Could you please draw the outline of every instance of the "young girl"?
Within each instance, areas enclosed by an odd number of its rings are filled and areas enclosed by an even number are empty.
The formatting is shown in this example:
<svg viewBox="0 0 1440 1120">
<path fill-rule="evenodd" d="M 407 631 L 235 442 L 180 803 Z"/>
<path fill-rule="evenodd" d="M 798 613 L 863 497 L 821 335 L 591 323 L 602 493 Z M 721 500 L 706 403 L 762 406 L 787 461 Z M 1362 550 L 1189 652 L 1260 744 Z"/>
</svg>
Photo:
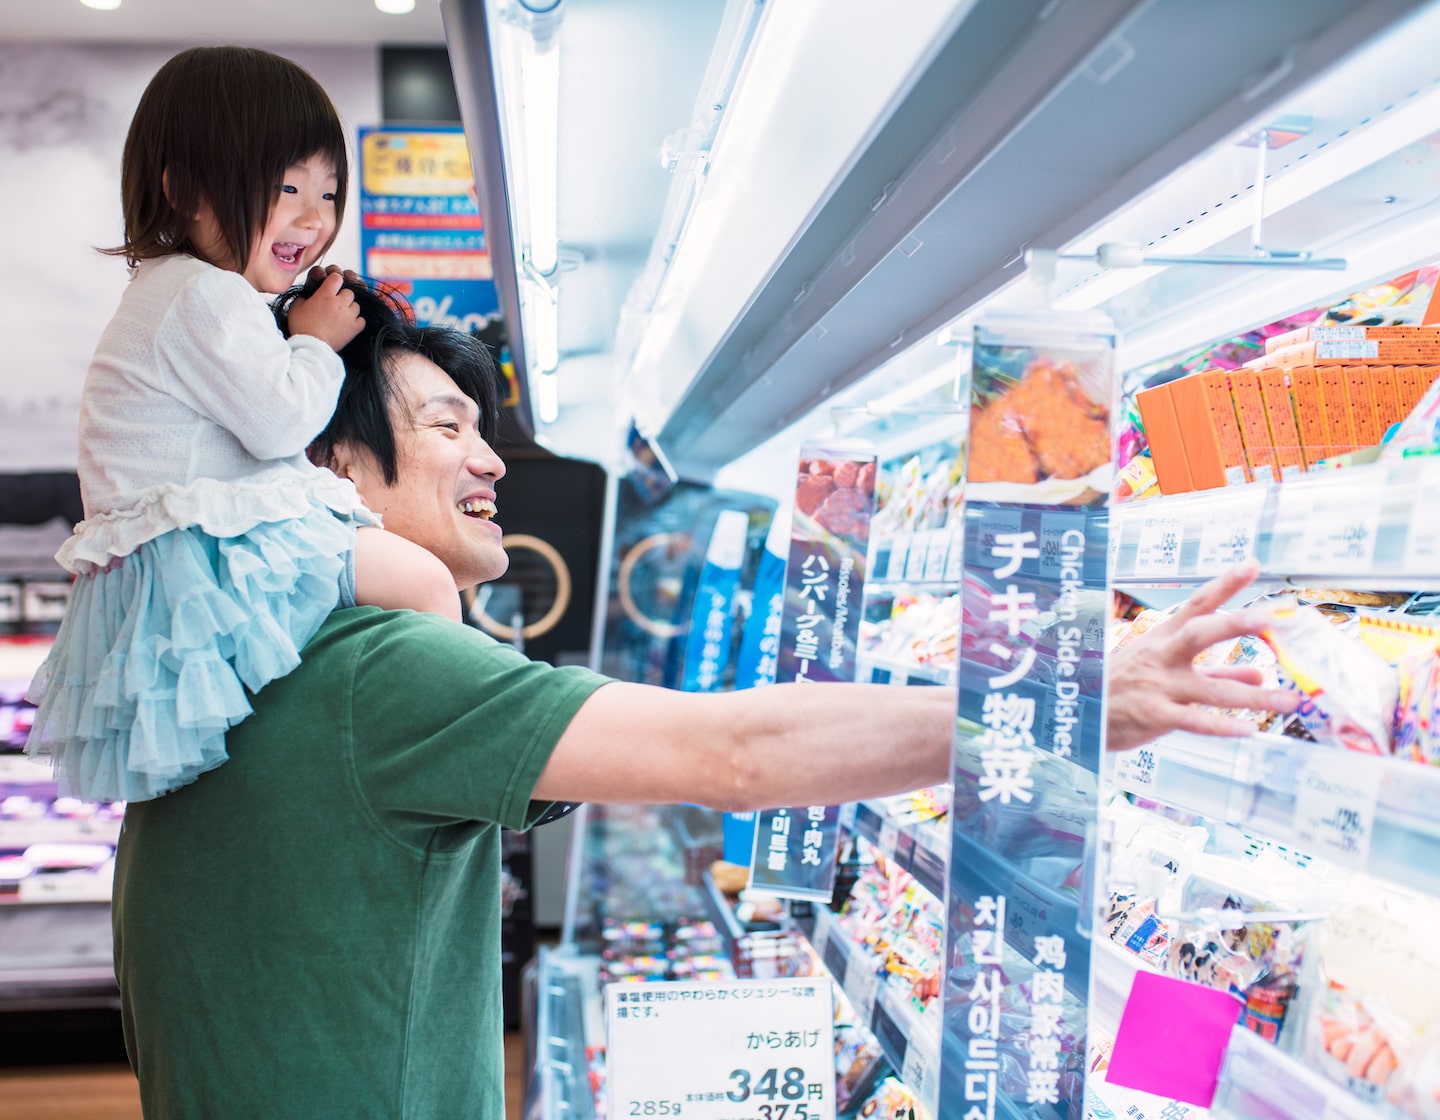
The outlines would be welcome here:
<svg viewBox="0 0 1440 1120">
<path fill-rule="evenodd" d="M 246 694 L 293 670 L 305 643 L 336 604 L 429 610 L 459 619 L 458 592 L 443 564 L 422 548 L 380 529 L 350 483 L 306 461 L 304 449 L 331 417 L 344 373 L 336 352 L 364 326 L 341 275 L 333 274 L 289 313 L 290 340 L 281 335 L 263 294 L 284 292 L 328 250 L 341 219 L 347 183 L 346 135 L 333 105 L 314 79 L 297 65 L 265 51 L 226 46 L 189 49 L 166 62 L 141 96 L 121 159 L 125 244 L 112 251 L 132 264 L 132 279 L 89 367 L 81 403 L 79 471 L 86 516 L 56 557 L 76 578 L 71 606 L 28 696 L 39 706 L 26 751 L 52 754 L 62 789 L 84 799 L 144 800 L 172 791 L 225 761 L 225 730 L 251 713 Z"/>
</svg>

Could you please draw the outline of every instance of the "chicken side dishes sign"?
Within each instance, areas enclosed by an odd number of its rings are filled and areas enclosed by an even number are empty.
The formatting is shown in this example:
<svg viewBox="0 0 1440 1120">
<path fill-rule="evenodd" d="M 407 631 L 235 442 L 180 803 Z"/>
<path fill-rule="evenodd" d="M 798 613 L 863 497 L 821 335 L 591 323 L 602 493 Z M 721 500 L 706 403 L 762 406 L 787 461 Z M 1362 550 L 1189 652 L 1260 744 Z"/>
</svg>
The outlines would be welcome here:
<svg viewBox="0 0 1440 1120">
<path fill-rule="evenodd" d="M 964 513 L 961 643 L 954 760 L 944 1041 L 940 1095 L 963 1120 L 992 1120 L 997 1114 L 1064 1120 L 1083 1112 L 1089 963 L 1084 872 L 1098 814 L 1107 587 L 1108 498 L 1114 478 L 1110 436 L 1114 335 L 1104 317 L 1076 321 L 1049 314 L 1042 318 L 991 320 L 976 327 Z"/>
</svg>

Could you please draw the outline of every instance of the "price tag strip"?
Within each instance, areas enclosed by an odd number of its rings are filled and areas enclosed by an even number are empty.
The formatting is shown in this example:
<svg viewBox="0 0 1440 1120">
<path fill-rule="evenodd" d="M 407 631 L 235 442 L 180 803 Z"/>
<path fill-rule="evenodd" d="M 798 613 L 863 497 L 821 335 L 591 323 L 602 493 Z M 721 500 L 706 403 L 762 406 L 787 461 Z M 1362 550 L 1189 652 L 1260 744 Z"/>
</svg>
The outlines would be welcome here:
<svg viewBox="0 0 1440 1120">
<path fill-rule="evenodd" d="M 835 1120 L 834 1055 L 831 981 L 826 977 L 791 980 L 743 980 L 702 983 L 607 984 L 605 991 L 607 1034 L 607 1092 L 609 1117 L 683 1117 L 687 1120 Z"/>
<path fill-rule="evenodd" d="M 1370 575 L 1372 571 L 1383 508 L 1380 496 L 1373 488 L 1325 481 L 1325 485 L 1296 486 L 1292 491 L 1280 488 L 1277 536 L 1284 534 L 1289 542 L 1282 555 L 1271 556 L 1273 568 L 1299 575 Z"/>
<path fill-rule="evenodd" d="M 1115 782 L 1119 787 L 1132 792 L 1147 792 L 1153 788 L 1158 761 L 1153 745 L 1115 754 Z"/>
<path fill-rule="evenodd" d="M 1263 487 L 1237 487 L 1232 495 L 1227 489 L 1225 502 L 1207 503 L 1199 534 L 1199 551 L 1194 574 L 1205 577 L 1217 575 L 1254 557 L 1265 505 L 1266 491 Z"/>
<path fill-rule="evenodd" d="M 1333 860 L 1346 866 L 1362 867 L 1368 862 L 1383 769 L 1378 759 L 1343 751 L 1319 749 L 1309 755 L 1297 774 L 1295 827 L 1298 845 L 1313 855 Z"/>
<path fill-rule="evenodd" d="M 1440 463 L 1426 462 L 1416 480 L 1414 497 L 1406 531 L 1405 568 L 1407 573 L 1431 575 L 1440 567 L 1440 520 L 1433 516 L 1440 504 Z"/>
<path fill-rule="evenodd" d="M 1135 578 L 1151 578 L 1179 575 L 1181 563 L 1181 546 L 1183 534 L 1183 520 L 1178 514 L 1150 513 L 1144 516 L 1140 529 L 1134 571 Z"/>
</svg>

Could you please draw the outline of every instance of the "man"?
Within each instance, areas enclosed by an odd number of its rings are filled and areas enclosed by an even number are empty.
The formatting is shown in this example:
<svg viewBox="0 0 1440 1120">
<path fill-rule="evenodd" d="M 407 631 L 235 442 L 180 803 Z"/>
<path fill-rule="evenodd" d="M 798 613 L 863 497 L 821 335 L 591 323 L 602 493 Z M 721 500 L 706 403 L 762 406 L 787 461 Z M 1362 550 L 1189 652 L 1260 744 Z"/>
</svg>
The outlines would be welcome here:
<svg viewBox="0 0 1440 1120">
<path fill-rule="evenodd" d="M 302 666 L 254 698 L 254 714 L 228 735 L 229 761 L 187 788 L 129 808 L 118 854 L 114 902 L 116 960 L 127 1045 L 147 1117 L 503 1117 L 499 929 L 499 828 L 532 826 L 551 800 L 634 802 L 694 801 L 724 809 L 827 803 L 898 792 L 948 780 L 954 700 L 943 690 L 850 685 L 786 685 L 727 695 L 683 694 L 538 664 L 479 633 L 432 616 L 358 608 L 336 611 L 305 650 Z M 506 568 L 495 499 L 505 468 L 490 446 L 496 400 L 488 354 L 464 334 L 408 327 L 363 287 L 357 293 L 367 330 L 344 354 L 349 373 L 334 420 L 312 452 L 357 487 L 388 528 L 424 546 L 446 563 L 460 588 L 498 577 Z M 1146 664 L 1116 673 L 1117 688 L 1143 687 L 1149 703 L 1114 734 L 1129 746 L 1177 725 L 1234 731 L 1231 724 L 1189 706 L 1195 700 L 1232 707 L 1287 704 L 1250 678 L 1204 679 L 1189 668 L 1194 652 L 1256 623 L 1208 614 L 1242 582 L 1233 579 L 1200 595 L 1177 625 L 1153 632 Z"/>
</svg>

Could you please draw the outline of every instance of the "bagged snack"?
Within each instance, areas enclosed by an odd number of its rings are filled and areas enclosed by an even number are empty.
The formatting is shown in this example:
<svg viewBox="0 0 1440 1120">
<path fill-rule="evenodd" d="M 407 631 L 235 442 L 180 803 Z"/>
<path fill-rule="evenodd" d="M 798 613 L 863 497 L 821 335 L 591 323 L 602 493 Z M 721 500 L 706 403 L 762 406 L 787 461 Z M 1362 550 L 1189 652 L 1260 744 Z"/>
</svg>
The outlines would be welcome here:
<svg viewBox="0 0 1440 1120">
<path fill-rule="evenodd" d="M 1440 764 L 1440 727 L 1436 726 L 1434 711 L 1437 691 L 1440 687 L 1440 627 L 1403 616 L 1391 615 L 1367 615 L 1358 619 L 1359 633 L 1364 643 L 1396 668 L 1398 694 L 1392 725 L 1393 752 L 1399 757 L 1423 763 Z"/>
<path fill-rule="evenodd" d="M 1398 685 L 1394 669 L 1362 642 L 1335 630 L 1314 607 L 1298 606 L 1278 608 L 1261 636 L 1277 656 L 1281 684 L 1301 692 L 1304 697 L 1296 715 L 1318 742 L 1370 754 L 1390 754 L 1392 750 L 1391 726 L 1398 697 Z"/>
</svg>

